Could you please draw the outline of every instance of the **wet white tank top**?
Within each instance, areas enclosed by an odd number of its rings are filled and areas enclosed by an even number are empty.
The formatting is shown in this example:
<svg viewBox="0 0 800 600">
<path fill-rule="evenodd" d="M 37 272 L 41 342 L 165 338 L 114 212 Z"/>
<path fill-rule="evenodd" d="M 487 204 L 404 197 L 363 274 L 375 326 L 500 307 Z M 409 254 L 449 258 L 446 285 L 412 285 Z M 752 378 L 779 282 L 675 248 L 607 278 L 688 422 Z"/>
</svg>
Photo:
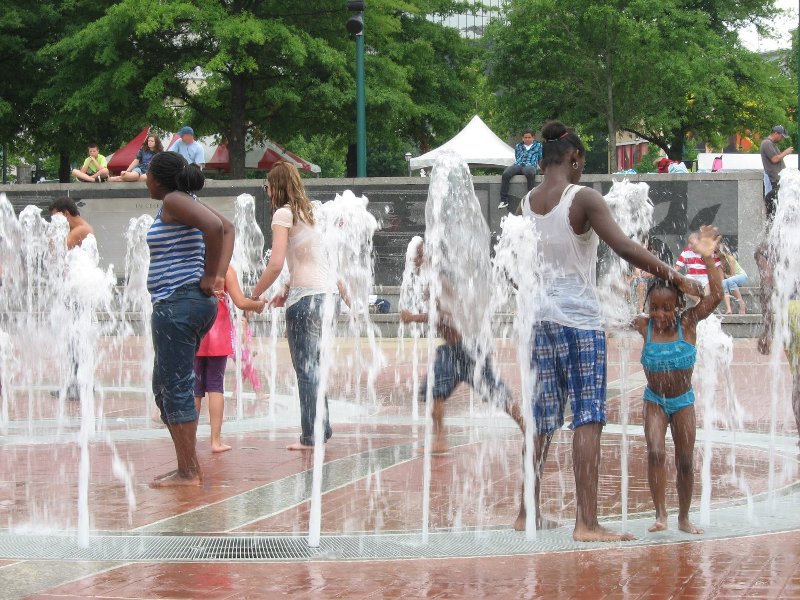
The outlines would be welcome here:
<svg viewBox="0 0 800 600">
<path fill-rule="evenodd" d="M 522 216 L 532 219 L 540 238 L 540 247 L 544 264 L 552 270 L 544 278 L 546 303 L 538 309 L 537 320 L 554 322 L 565 326 L 587 330 L 601 330 L 603 325 L 596 283 L 596 267 L 599 238 L 593 228 L 578 236 L 569 223 L 569 211 L 575 195 L 583 186 L 569 184 L 565 189 L 558 204 L 545 215 L 534 213 L 530 206 L 530 192 L 522 199 Z"/>
</svg>

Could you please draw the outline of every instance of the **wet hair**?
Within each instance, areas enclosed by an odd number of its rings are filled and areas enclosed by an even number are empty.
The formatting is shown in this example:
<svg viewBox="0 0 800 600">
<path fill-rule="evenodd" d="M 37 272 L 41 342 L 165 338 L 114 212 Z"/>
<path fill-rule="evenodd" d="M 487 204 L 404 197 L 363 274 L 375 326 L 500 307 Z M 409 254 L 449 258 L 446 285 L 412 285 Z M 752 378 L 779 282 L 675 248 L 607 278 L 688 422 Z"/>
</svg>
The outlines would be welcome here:
<svg viewBox="0 0 800 600">
<path fill-rule="evenodd" d="M 204 177 L 199 167 L 194 164 L 188 164 L 185 158 L 176 152 L 169 151 L 157 153 L 152 159 L 148 167 L 148 175 L 152 177 L 168 191 L 179 191 L 189 194 L 201 190 L 204 185 Z"/>
<path fill-rule="evenodd" d="M 649 286 L 645 295 L 645 302 L 649 302 L 649 298 L 652 292 L 655 291 L 664 289 L 674 292 L 676 296 L 676 306 L 680 312 L 682 310 L 686 307 L 686 300 L 685 295 L 673 282 L 665 280 L 656 277 Z"/>
<path fill-rule="evenodd" d="M 148 134 L 145 139 L 141 149 L 144 151 L 150 151 L 148 143 L 149 139 L 152 138 L 155 140 L 155 147 L 153 151 L 155 153 L 159 153 L 164 151 L 162 143 L 159 136 L 152 134 Z"/>
<path fill-rule="evenodd" d="M 573 150 L 577 150 L 580 156 L 585 155 L 585 148 L 580 138 L 574 130 L 566 127 L 563 123 L 556 121 L 552 121 L 547 123 L 543 126 L 541 134 L 542 140 L 542 159 L 540 164 L 543 169 L 551 165 L 560 164 L 564 161 Z"/>
<path fill-rule="evenodd" d="M 293 220 L 298 220 L 313 226 L 315 222 L 311 201 L 306 194 L 304 186 L 298 170 L 293 164 L 285 161 L 279 161 L 270 170 L 267 177 L 270 187 L 270 198 L 273 209 L 277 209 L 287 205 L 292 212 Z"/>
<path fill-rule="evenodd" d="M 48 207 L 49 213 L 58 212 L 66 212 L 73 216 L 78 216 L 80 215 L 78 207 L 76 203 L 72 198 L 66 197 L 60 197 L 53 200 Z"/>
</svg>

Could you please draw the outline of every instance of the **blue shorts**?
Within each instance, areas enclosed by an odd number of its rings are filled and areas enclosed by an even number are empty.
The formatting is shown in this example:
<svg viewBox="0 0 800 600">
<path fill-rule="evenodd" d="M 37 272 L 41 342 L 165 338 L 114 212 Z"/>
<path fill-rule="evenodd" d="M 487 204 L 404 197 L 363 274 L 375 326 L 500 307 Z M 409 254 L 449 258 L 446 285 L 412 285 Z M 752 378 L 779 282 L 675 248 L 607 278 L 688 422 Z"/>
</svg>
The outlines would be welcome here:
<svg viewBox="0 0 800 600">
<path fill-rule="evenodd" d="M 532 399 L 534 417 L 539 435 L 548 435 L 563 426 L 565 405 L 569 400 L 574 417 L 570 429 L 591 423 L 606 423 L 605 407 L 607 375 L 606 364 L 606 344 L 605 333 L 601 330 L 585 330 L 564 326 L 553 322 L 543 321 L 534 326 L 532 339 L 531 366 L 534 376 Z"/>
<path fill-rule="evenodd" d="M 135 167 L 132 171 L 137 173 L 141 176 L 142 175 L 146 175 L 147 168 L 140 165 Z"/>
<path fill-rule="evenodd" d="M 668 416 L 670 417 L 681 409 L 694 405 L 695 399 L 695 395 L 692 387 L 685 393 L 679 396 L 670 398 L 664 397 L 657 394 L 648 387 L 645 387 L 644 394 L 644 400 L 648 402 L 654 403 L 662 407 Z"/>
<path fill-rule="evenodd" d="M 510 389 L 495 375 L 488 355 L 485 360 L 479 378 L 475 381 L 475 371 L 476 361 L 471 352 L 461 343 L 454 344 L 443 344 L 437 348 L 434 365 L 434 376 L 432 398 L 439 400 L 447 399 L 453 392 L 459 383 L 466 383 L 476 390 L 484 402 L 490 402 L 504 409 L 511 398 Z M 422 382 L 420 389 L 420 396 L 425 399 L 427 391 L 427 379 Z"/>
</svg>

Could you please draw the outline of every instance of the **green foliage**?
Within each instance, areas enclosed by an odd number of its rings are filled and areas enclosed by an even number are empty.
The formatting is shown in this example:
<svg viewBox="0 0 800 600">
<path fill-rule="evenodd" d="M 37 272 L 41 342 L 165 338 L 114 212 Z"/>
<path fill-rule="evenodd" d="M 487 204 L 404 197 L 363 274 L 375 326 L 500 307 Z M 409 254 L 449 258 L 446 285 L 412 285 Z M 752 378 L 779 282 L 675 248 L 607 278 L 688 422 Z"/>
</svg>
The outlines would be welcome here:
<svg viewBox="0 0 800 600">
<path fill-rule="evenodd" d="M 714 0 L 513 0 L 506 16 L 509 25 L 497 20 L 492 25 L 487 36 L 492 46 L 490 78 L 496 88 L 504 125 L 511 130 L 557 118 L 571 124 L 597 125 L 603 121 L 610 140 L 619 129 L 626 129 L 667 150 L 672 158 L 681 158 L 685 138 L 690 131 L 700 138 L 762 128 L 767 123 L 785 121 L 789 87 L 775 65 L 741 47 L 735 33 L 729 30 L 747 21 L 763 27 L 775 13 L 774 0 L 744 0 L 734 3 Z"/>
<path fill-rule="evenodd" d="M 632 168 L 638 173 L 652 173 L 658 171 L 655 162 L 660 158 L 661 149 L 657 146 L 651 143 L 648 148 L 648 152 L 642 156 L 640 162 L 636 163 Z"/>
</svg>

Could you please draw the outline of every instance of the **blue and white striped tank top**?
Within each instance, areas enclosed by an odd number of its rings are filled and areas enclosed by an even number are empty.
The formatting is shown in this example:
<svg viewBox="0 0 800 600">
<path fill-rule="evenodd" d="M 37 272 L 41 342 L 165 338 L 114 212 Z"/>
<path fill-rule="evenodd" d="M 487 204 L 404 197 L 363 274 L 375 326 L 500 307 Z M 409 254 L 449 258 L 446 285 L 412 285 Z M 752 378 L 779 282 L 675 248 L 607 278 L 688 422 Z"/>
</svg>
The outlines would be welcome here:
<svg viewBox="0 0 800 600">
<path fill-rule="evenodd" d="M 147 241 L 150 252 L 150 261 L 147 284 L 153 303 L 167 298 L 178 288 L 188 283 L 199 281 L 204 273 L 204 262 L 205 248 L 202 231 L 184 224 L 165 224 L 161 218 L 160 209 L 147 234 Z"/>
</svg>

